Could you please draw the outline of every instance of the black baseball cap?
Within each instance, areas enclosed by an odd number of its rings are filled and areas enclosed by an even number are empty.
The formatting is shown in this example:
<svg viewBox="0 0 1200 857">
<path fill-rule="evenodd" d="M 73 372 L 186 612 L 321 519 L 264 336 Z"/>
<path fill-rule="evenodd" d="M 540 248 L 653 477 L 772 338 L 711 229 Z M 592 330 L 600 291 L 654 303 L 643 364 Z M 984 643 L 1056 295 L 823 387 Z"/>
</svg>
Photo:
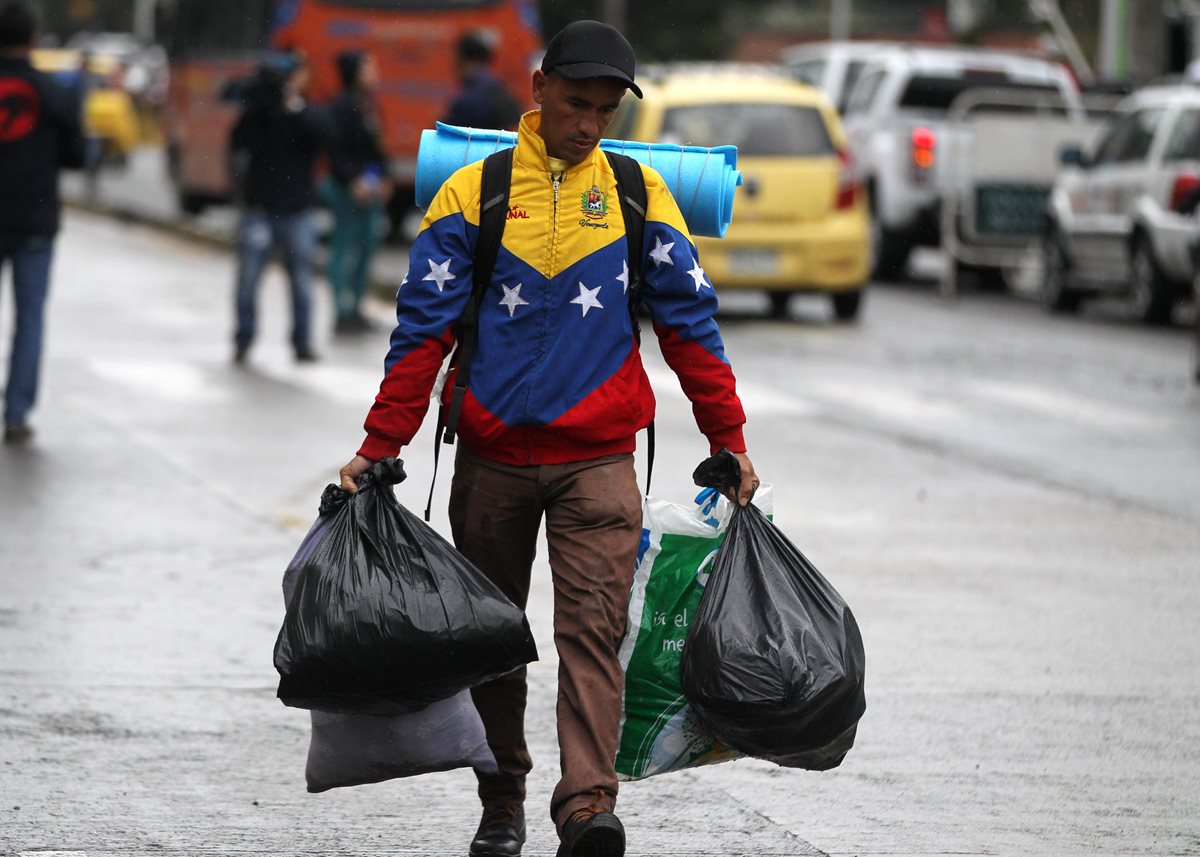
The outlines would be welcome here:
<svg viewBox="0 0 1200 857">
<path fill-rule="evenodd" d="M 572 80 L 608 77 L 621 80 L 638 98 L 642 98 L 642 92 L 634 81 L 635 55 L 631 45 L 617 29 L 607 24 L 591 20 L 580 20 L 568 24 L 553 37 L 547 45 L 541 66 L 542 72 L 553 72 Z"/>
</svg>

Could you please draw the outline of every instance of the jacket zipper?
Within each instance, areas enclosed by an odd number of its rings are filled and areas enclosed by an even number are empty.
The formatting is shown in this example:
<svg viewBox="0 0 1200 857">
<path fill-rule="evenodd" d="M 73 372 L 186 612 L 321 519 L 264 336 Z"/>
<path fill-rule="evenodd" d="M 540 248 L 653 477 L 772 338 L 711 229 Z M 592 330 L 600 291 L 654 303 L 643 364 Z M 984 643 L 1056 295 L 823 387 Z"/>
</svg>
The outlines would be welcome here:
<svg viewBox="0 0 1200 857">
<path fill-rule="evenodd" d="M 551 216 L 552 228 L 550 250 L 550 256 L 548 270 L 553 271 L 556 263 L 559 232 L 558 214 L 560 185 L 563 177 L 562 173 L 551 173 L 553 195 L 552 218 Z M 527 451 L 527 462 L 533 463 L 533 441 L 532 432 L 527 426 L 525 432 Z M 528 419 L 528 411 L 525 418 Z"/>
</svg>

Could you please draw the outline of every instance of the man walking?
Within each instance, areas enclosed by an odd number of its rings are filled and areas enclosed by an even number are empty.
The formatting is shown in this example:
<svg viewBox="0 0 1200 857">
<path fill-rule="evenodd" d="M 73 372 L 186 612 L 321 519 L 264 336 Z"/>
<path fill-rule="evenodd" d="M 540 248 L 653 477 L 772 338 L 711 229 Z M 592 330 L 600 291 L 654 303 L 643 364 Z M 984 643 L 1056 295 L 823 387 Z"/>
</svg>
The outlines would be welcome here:
<svg viewBox="0 0 1200 857">
<path fill-rule="evenodd" d="M 48 291 L 54 243 L 60 220 L 59 167 L 83 167 L 86 153 L 81 121 L 82 106 L 77 97 L 32 67 L 29 56 L 35 40 L 36 21 L 30 9 L 20 2 L 10 2 L 0 7 L 0 270 L 6 261 L 11 265 L 16 315 L 4 401 L 4 442 L 25 443 L 33 436 L 28 419 L 37 397 L 44 328 L 44 310 Z"/>
<path fill-rule="evenodd" d="M 626 89 L 642 96 L 634 78 L 634 51 L 619 32 L 606 24 L 579 20 L 553 37 L 532 82 L 533 99 L 541 108 L 522 117 L 511 173 L 510 209 L 493 275 L 480 305 L 471 376 L 458 427 L 461 438 L 451 491 L 450 520 L 456 545 L 518 605 L 525 608 L 539 527 L 545 521 L 555 596 L 555 641 L 560 660 L 557 712 L 562 775 L 551 799 L 551 813 L 560 837 L 559 857 L 622 857 L 625 831 L 613 811 L 618 790 L 614 766 L 623 678 L 617 655 L 641 530 L 641 498 L 633 465 L 634 436 L 653 418 L 654 398 L 642 365 L 629 304 L 628 248 L 613 169 L 597 146 Z M 482 165 L 478 163 L 455 172 L 433 200 L 411 253 L 409 273 L 397 294 L 398 318 L 380 392 L 366 420 L 367 439 L 339 475 L 347 491 L 376 458 L 395 454 L 412 439 L 426 412 L 431 390 L 472 292 L 472 270 L 480 212 Z M 647 199 L 639 291 L 650 312 L 661 351 L 678 376 L 712 452 L 726 447 L 738 454 L 744 476 L 734 498 L 747 503 L 758 483 L 743 443 L 744 416 L 714 316 L 717 302 L 676 203 L 658 173 L 643 167 Z M 475 857 L 514 857 L 524 844 L 525 778 L 532 764 L 523 733 L 527 676 L 522 669 L 472 691 L 501 774 L 478 777 L 483 816 L 469 853 Z"/>
<path fill-rule="evenodd" d="M 237 232 L 237 265 L 235 296 L 234 362 L 244 364 L 257 333 L 257 294 L 259 283 L 274 249 L 279 248 L 290 285 L 292 313 L 291 342 L 296 361 L 306 363 L 318 360 L 311 341 L 312 280 L 318 241 L 311 211 L 315 201 L 314 174 L 317 158 L 325 148 L 327 135 L 324 120 L 306 98 L 310 74 L 306 58 L 296 51 L 269 58 L 262 66 L 244 94 L 245 106 L 231 134 L 231 161 L 235 185 L 242 190 L 244 206 Z"/>
</svg>

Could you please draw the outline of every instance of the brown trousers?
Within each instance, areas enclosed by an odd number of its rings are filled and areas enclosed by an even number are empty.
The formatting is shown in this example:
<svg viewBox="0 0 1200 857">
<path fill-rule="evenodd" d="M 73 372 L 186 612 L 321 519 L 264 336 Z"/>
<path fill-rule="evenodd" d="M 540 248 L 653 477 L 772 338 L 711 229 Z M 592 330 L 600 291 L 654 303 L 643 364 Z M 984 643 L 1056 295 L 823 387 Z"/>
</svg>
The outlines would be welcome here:
<svg viewBox="0 0 1200 857">
<path fill-rule="evenodd" d="M 590 804 L 611 812 L 618 792 L 614 763 L 617 746 L 623 677 L 616 652 L 626 624 L 627 606 L 641 530 L 641 498 L 630 453 L 561 465 L 515 466 L 488 461 L 460 447 L 452 484 L 449 517 L 457 548 L 483 571 L 515 604 L 525 610 L 541 520 L 544 514 L 554 593 L 554 638 L 559 657 L 557 714 L 561 777 L 551 799 L 551 815 L 559 829 L 572 812 Z M 486 806 L 524 801 L 525 779 L 533 764 L 525 741 L 526 672 L 523 668 L 473 690 L 473 697 L 501 772 L 499 776 L 479 776 L 479 795 Z"/>
</svg>

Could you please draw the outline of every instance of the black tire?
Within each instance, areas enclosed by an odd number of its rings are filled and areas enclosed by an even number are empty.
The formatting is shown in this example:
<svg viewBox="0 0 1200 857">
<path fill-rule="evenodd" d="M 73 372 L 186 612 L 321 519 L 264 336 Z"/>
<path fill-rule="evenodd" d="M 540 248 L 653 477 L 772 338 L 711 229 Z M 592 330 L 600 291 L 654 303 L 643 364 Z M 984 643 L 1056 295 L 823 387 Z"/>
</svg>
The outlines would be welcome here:
<svg viewBox="0 0 1200 857">
<path fill-rule="evenodd" d="M 1171 288 L 1156 261 L 1148 238 L 1142 234 L 1136 234 L 1131 248 L 1129 305 L 1134 314 L 1146 324 L 1163 324 L 1169 322 L 1174 302 Z"/>
<path fill-rule="evenodd" d="M 770 317 L 777 319 L 786 319 L 788 316 L 788 308 L 792 292 L 784 290 L 772 290 L 767 293 L 770 301 Z"/>
<path fill-rule="evenodd" d="M 1042 244 L 1043 264 L 1042 301 L 1048 312 L 1073 313 L 1077 311 L 1085 293 L 1069 286 L 1070 263 L 1066 253 L 1056 232 L 1052 230 L 1045 236 Z"/>
<path fill-rule="evenodd" d="M 961 288 L 965 279 L 969 279 L 976 290 L 994 292 L 1006 290 L 1007 286 L 1002 269 L 998 267 L 975 265 L 955 260 L 956 279 Z"/>
<path fill-rule="evenodd" d="M 861 308 L 863 293 L 861 289 L 859 290 L 832 293 L 830 297 L 835 317 L 839 322 L 851 322 L 857 319 Z"/>
<path fill-rule="evenodd" d="M 206 198 L 202 195 L 181 190 L 178 194 L 178 204 L 180 209 L 185 213 L 193 216 L 201 214 L 208 205 Z"/>
<path fill-rule="evenodd" d="M 872 217 L 872 231 L 871 229 L 873 262 L 871 278 L 884 281 L 899 281 L 907 278 L 907 264 L 912 248 L 911 244 L 902 234 L 886 229 Z"/>
</svg>

